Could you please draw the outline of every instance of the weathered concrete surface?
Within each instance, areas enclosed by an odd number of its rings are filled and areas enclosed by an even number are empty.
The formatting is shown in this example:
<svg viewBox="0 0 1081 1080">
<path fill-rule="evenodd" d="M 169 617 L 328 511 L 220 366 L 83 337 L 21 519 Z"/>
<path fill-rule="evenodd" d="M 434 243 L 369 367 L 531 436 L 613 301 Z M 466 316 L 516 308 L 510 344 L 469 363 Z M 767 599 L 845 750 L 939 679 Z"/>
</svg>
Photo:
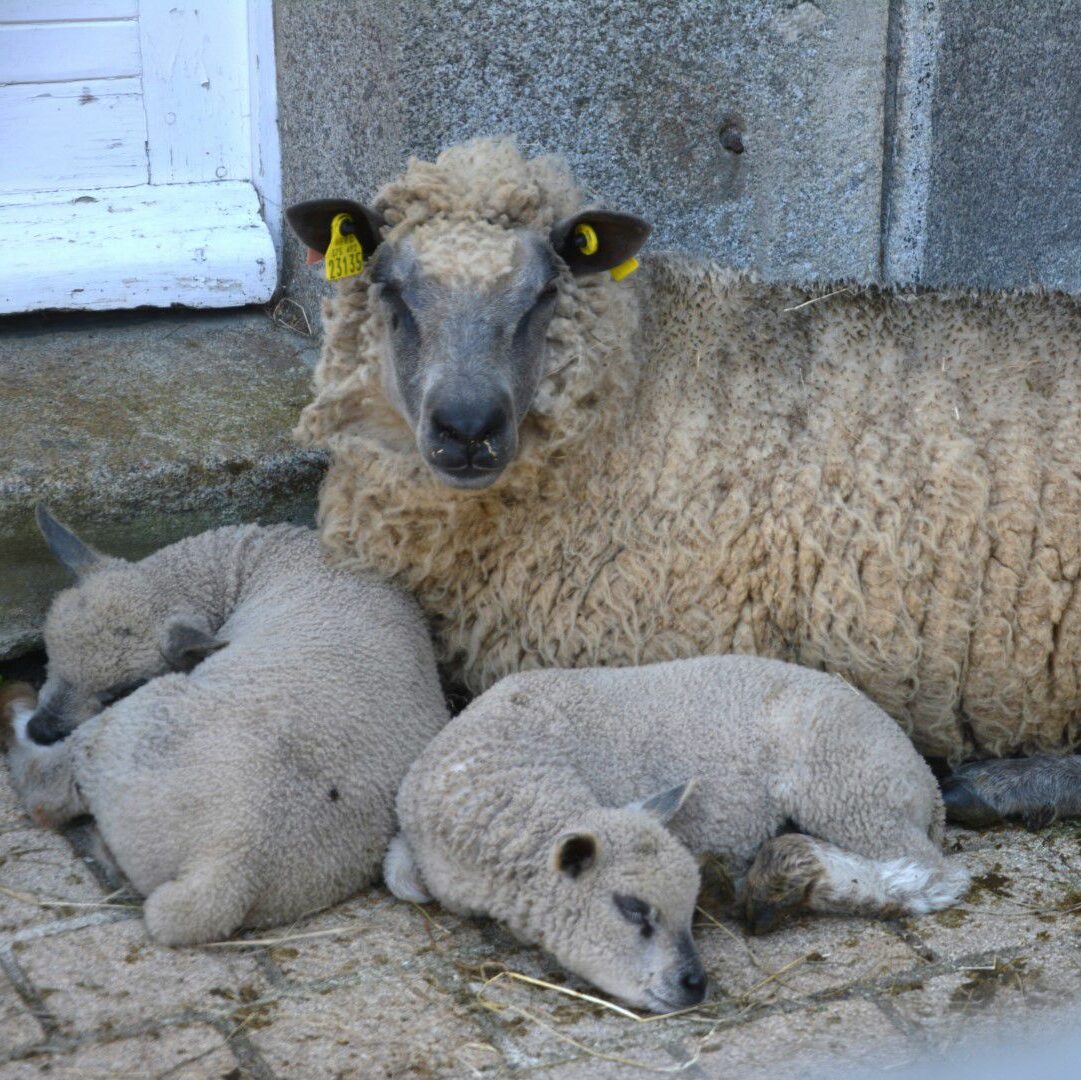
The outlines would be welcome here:
<svg viewBox="0 0 1081 1080">
<path fill-rule="evenodd" d="M 143 314 L 11 318 L 0 321 L 0 400 L 5 420 L 0 436 L 0 657 L 32 647 L 49 598 L 67 579 L 45 548 L 33 522 L 33 505 L 40 500 L 109 553 L 137 557 L 167 542 L 222 523 L 255 520 L 310 520 L 322 467 L 321 455 L 297 450 L 288 435 L 307 396 L 315 341 L 274 323 L 261 310 L 215 314 Z"/>
<path fill-rule="evenodd" d="M 275 14 L 285 203 L 332 194 L 366 198 L 399 170 L 409 153 L 428 157 L 449 144 L 477 135 L 516 134 L 525 150 L 566 154 L 589 190 L 616 206 L 644 214 L 656 225 L 652 246 L 690 249 L 785 280 L 852 278 L 867 282 L 877 277 L 887 2 L 734 0 L 730 3 L 548 0 L 373 0 L 347 6 L 332 0 L 277 0 Z M 285 275 L 311 313 L 322 287 L 291 239 L 285 251 Z M 720 128 L 731 116 L 739 116 L 745 153 L 733 154 L 721 146 Z"/>
<path fill-rule="evenodd" d="M 936 88 L 924 282 L 933 285 L 971 284 L 999 288 L 1044 284 L 1081 292 L 1081 80 L 1077 76 L 1077 59 L 1081 51 L 1081 5 L 1071 0 L 985 0 L 979 4 L 951 2 L 943 6 Z"/>
<path fill-rule="evenodd" d="M 4 770 L 0 774 L 0 1076 L 153 1075 L 256 1077 L 449 1077 L 529 1075 L 575 1080 L 677 1072 L 690 1078 L 807 1076 L 874 1075 L 911 1064 L 911 1076 L 925 1075 L 926 1062 L 966 1060 L 998 1040 L 1076 1032 L 1077 996 L 1081 989 L 1081 827 L 1062 826 L 1034 835 L 1015 830 L 951 833 L 950 844 L 977 878 L 961 908 L 895 924 L 813 917 L 765 938 L 747 938 L 712 895 L 705 895 L 696 933 L 713 986 L 703 1007 L 668 1018 L 637 1022 L 596 1003 L 521 982 L 512 972 L 579 990 L 540 951 L 520 946 L 498 927 L 403 904 L 377 889 L 288 928 L 249 935 L 249 944 L 190 950 L 163 950 L 147 941 L 136 901 L 109 893 L 60 838 L 33 827 L 15 806 Z"/>
<path fill-rule="evenodd" d="M 275 0 L 285 203 L 333 193 L 367 198 L 413 154 L 429 156 L 450 143 L 479 134 L 514 133 L 528 150 L 565 152 L 591 191 L 654 221 L 654 248 L 679 247 L 787 281 L 859 281 L 1010 288 L 1034 285 L 1081 292 L 1081 80 L 1071 77 L 1081 45 L 1081 6 L 1072 0 L 860 0 L 732 0 L 728 3 L 552 0 Z M 316 319 L 322 284 L 290 238 L 285 250 L 285 282 Z M 733 114 L 741 119 L 745 154 L 723 149 L 719 129 Z"/>
</svg>

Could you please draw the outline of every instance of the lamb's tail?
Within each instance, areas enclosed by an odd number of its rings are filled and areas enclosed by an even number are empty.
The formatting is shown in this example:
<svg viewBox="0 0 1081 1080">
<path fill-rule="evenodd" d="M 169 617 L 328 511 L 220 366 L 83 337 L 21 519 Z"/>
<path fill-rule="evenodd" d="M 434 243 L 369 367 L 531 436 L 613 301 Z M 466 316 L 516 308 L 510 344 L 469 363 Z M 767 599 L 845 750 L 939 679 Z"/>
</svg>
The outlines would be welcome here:
<svg viewBox="0 0 1081 1080">
<path fill-rule="evenodd" d="M 959 863 L 946 859 L 927 842 L 928 851 L 886 860 L 865 856 L 804 834 L 790 833 L 769 840 L 760 850 L 746 878 L 746 914 L 752 930 L 757 933 L 772 929 L 783 916 L 803 909 L 824 913 L 893 918 L 905 914 L 926 914 L 955 904 L 969 887 L 969 874 Z"/>
<path fill-rule="evenodd" d="M 35 707 L 35 695 L 31 688 L 16 684 L 5 689 L 0 704 L 0 745 L 6 748 L 8 765 L 13 785 L 30 815 L 37 824 L 47 827 L 57 827 L 85 812 L 86 808 L 75 781 L 70 738 L 47 746 L 38 744 L 28 737 L 27 728 Z"/>
</svg>

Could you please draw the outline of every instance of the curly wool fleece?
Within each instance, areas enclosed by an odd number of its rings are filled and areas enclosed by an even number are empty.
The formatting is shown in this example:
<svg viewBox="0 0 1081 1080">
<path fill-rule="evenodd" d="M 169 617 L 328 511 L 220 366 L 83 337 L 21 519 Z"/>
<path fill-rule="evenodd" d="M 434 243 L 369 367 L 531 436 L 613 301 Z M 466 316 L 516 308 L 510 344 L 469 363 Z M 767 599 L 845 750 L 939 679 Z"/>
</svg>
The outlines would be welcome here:
<svg viewBox="0 0 1081 1080">
<path fill-rule="evenodd" d="M 351 566 L 387 572 L 413 591 L 434 618 L 443 660 L 475 691 L 521 668 L 630 664 L 733 650 L 772 656 L 840 673 L 895 717 L 925 753 L 959 758 L 1072 748 L 1079 742 L 1081 690 L 1081 311 L 1077 303 L 1059 295 L 896 294 L 854 289 L 802 307 L 806 294 L 677 256 L 651 258 L 629 281 L 564 275 L 547 345 L 549 373 L 523 426 L 520 457 L 491 489 L 452 490 L 431 476 L 382 390 L 386 324 L 364 277 L 344 281 L 325 309 L 326 339 L 312 401 L 301 417 L 296 436 L 334 452 L 319 509 L 323 538 Z M 541 231 L 583 204 L 566 167 L 550 157 L 527 161 L 506 141 L 478 141 L 448 150 L 434 163 L 414 162 L 378 196 L 392 242 L 417 230 L 454 230 L 458 260 L 470 230 L 519 227 Z"/>
</svg>

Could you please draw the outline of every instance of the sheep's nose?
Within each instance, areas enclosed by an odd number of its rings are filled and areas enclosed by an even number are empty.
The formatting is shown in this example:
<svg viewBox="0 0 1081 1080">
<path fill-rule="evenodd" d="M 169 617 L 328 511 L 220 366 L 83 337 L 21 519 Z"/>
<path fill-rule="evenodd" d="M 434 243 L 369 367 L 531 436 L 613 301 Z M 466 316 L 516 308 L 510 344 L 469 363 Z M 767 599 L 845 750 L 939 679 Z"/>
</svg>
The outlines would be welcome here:
<svg viewBox="0 0 1081 1080">
<path fill-rule="evenodd" d="M 695 1005 L 701 1002 L 704 998 L 707 985 L 707 976 L 701 968 L 696 968 L 684 972 L 680 978 L 680 986 L 684 993 L 689 1005 Z"/>
<path fill-rule="evenodd" d="M 27 734 L 31 741 L 40 745 L 51 745 L 64 739 L 64 733 L 59 727 L 55 718 L 50 714 L 39 710 L 32 715 L 27 724 Z"/>
<path fill-rule="evenodd" d="M 438 435 L 464 445 L 478 445 L 502 432 L 507 422 L 507 410 L 500 400 L 474 402 L 470 401 L 453 401 L 439 406 L 433 410 L 431 417 L 432 425 Z"/>
</svg>

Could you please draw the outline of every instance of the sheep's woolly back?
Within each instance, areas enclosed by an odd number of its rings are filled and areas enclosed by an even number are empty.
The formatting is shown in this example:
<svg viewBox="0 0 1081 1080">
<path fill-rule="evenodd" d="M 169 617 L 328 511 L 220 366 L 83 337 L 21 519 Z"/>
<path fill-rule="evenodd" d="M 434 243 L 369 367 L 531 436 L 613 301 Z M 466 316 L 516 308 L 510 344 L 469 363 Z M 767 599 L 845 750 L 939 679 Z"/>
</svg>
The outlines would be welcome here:
<svg viewBox="0 0 1081 1080">
<path fill-rule="evenodd" d="M 346 284 L 330 307 L 315 400 L 303 415 L 298 434 L 334 451 L 319 510 L 325 542 L 345 562 L 390 573 L 415 592 L 435 619 L 442 655 L 475 690 L 524 667 L 628 664 L 727 651 L 758 652 L 840 672 L 897 718 L 925 752 L 955 756 L 1076 747 L 1081 732 L 1081 439 L 1081 310 L 1064 296 L 904 295 L 853 289 L 808 305 L 805 292 L 760 284 L 707 263 L 662 256 L 619 285 L 602 275 L 566 283 L 551 330 L 549 376 L 525 430 L 521 457 L 492 488 L 478 493 L 452 491 L 432 478 L 381 392 L 382 315 L 369 308 L 364 279 Z M 505 153 L 504 144 L 480 144 L 456 157 L 476 173 L 476 154 Z M 431 183 L 437 208 L 456 182 Z M 412 215 L 424 198 L 407 198 L 404 178 L 400 203 Z"/>
</svg>

